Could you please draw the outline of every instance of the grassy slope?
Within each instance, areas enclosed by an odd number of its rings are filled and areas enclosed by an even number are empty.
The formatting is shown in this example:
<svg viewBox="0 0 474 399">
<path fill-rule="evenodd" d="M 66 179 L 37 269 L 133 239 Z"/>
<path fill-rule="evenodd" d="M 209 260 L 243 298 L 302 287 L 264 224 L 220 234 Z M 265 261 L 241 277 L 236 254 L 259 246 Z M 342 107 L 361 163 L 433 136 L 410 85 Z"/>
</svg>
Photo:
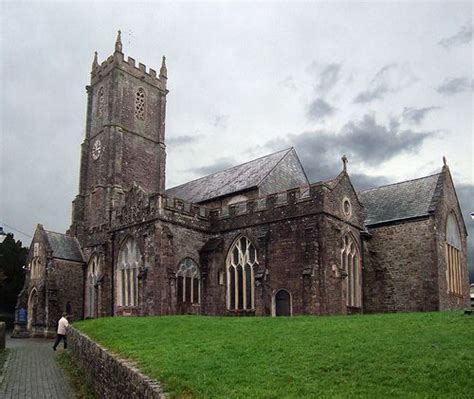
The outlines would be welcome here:
<svg viewBox="0 0 474 399">
<path fill-rule="evenodd" d="M 76 327 L 123 357 L 135 360 L 146 374 L 162 382 L 167 391 L 175 395 L 234 397 L 371 396 L 472 397 L 474 390 L 474 317 L 463 316 L 461 312 L 423 313 L 330 317 L 258 318 L 227 318 L 183 316 L 135 318 L 105 318 L 75 323 Z"/>
</svg>

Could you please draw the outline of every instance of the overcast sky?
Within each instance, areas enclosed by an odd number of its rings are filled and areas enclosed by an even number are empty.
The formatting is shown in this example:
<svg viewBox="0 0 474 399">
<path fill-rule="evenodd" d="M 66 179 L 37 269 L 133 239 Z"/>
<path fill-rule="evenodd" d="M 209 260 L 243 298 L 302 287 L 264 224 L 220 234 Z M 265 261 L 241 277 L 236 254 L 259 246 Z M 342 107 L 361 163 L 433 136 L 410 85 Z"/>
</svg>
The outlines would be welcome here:
<svg viewBox="0 0 474 399">
<path fill-rule="evenodd" d="M 345 153 L 349 159 L 349 171 L 358 189 L 438 173 L 446 156 L 458 190 L 466 222 L 470 230 L 471 260 L 474 223 L 468 216 L 474 209 L 473 162 L 473 7 L 471 2 L 323 3 L 217 2 L 211 3 L 38 3 L 3 2 L 1 6 L 1 106 L 0 223 L 29 245 L 30 239 L 11 228 L 31 235 L 39 221 L 49 230 L 64 232 L 70 224 L 71 202 L 78 190 L 80 144 L 84 138 L 87 86 L 94 51 L 98 51 L 100 62 L 112 53 L 117 29 L 121 29 L 124 54 L 159 71 L 162 54 L 167 56 L 169 93 L 167 112 L 167 187 L 291 146 L 295 147 L 312 181 L 335 176 L 341 169 L 340 156 Z"/>
</svg>

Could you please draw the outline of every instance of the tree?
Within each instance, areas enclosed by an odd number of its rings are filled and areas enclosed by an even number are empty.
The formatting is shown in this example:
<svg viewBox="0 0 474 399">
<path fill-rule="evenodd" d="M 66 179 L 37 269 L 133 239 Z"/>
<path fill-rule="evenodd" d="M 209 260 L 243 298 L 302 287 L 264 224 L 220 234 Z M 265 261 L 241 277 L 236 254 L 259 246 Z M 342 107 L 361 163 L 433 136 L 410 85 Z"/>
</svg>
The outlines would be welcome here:
<svg viewBox="0 0 474 399">
<path fill-rule="evenodd" d="M 22 246 L 22 244 L 20 240 L 15 241 L 13 234 L 8 233 L 6 238 L 0 245 L 0 310 L 13 313 L 16 304 L 17 296 L 23 287 L 25 275 L 23 267 L 25 264 L 28 251 L 28 248 Z"/>
</svg>

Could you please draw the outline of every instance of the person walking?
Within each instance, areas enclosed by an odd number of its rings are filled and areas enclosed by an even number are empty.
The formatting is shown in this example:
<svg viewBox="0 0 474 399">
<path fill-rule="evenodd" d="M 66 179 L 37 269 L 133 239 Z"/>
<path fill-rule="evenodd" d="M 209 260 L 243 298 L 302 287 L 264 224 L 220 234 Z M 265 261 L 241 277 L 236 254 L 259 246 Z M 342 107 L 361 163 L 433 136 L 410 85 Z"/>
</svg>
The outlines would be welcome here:
<svg viewBox="0 0 474 399">
<path fill-rule="evenodd" d="M 67 349 L 67 328 L 69 324 L 69 323 L 66 317 L 67 313 L 63 312 L 61 318 L 58 323 L 57 335 L 56 340 L 53 346 L 53 350 L 56 351 L 56 348 L 59 344 L 62 338 L 63 341 L 64 349 Z"/>
</svg>

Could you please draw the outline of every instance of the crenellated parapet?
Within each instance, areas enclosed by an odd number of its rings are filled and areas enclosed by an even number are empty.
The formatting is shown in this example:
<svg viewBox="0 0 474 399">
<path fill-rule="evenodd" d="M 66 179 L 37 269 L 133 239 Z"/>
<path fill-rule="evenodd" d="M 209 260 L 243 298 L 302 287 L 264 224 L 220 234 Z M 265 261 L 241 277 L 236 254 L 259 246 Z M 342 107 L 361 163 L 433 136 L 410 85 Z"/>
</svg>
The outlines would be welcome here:
<svg viewBox="0 0 474 399">
<path fill-rule="evenodd" d="M 126 60 L 122 50 L 122 45 L 119 31 L 115 47 L 115 52 L 100 64 L 98 60 L 97 52 L 95 53 L 91 71 L 91 86 L 100 81 L 115 68 L 116 68 L 166 92 L 167 80 L 166 58 L 163 55 L 162 62 L 159 74 L 152 68 L 147 69 L 146 65 L 140 62 L 136 63 L 135 59 L 128 56 Z"/>
</svg>

